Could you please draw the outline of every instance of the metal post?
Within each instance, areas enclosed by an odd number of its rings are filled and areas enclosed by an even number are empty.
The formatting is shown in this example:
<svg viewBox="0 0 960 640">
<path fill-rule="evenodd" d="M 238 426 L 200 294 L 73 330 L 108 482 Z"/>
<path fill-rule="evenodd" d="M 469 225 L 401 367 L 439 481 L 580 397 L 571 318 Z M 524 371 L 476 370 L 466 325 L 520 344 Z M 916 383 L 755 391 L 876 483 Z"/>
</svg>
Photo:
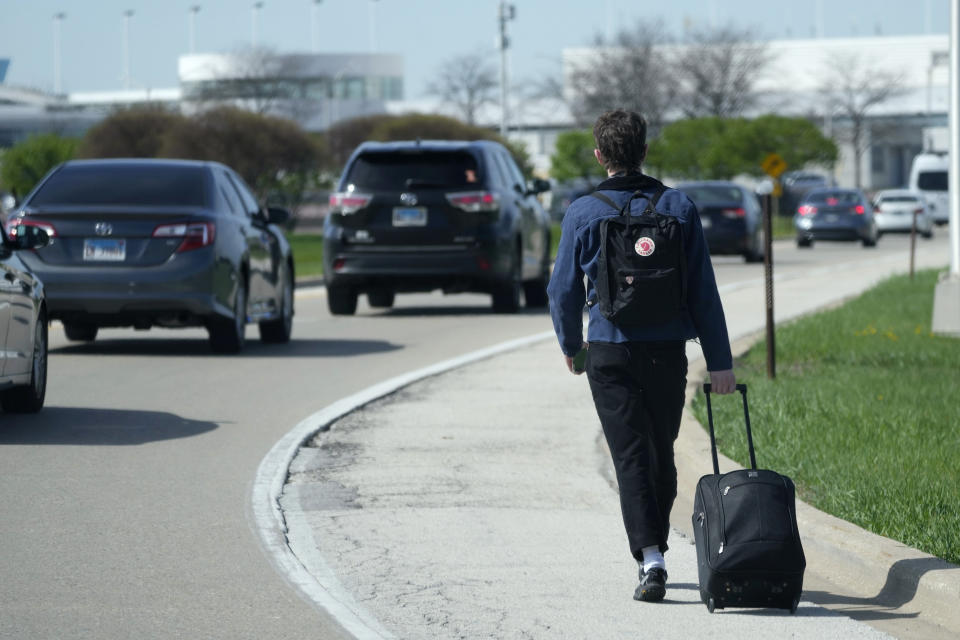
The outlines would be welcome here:
<svg viewBox="0 0 960 640">
<path fill-rule="evenodd" d="M 914 281 L 915 267 L 916 235 L 917 229 L 917 210 L 914 210 L 912 217 L 912 221 L 910 239 L 910 265 L 909 270 L 910 280 Z"/>
<path fill-rule="evenodd" d="M 950 257 L 950 272 L 952 279 L 960 278 L 960 87 L 958 81 L 960 70 L 960 0 L 951 0 L 950 51 L 950 61 L 949 138 L 949 187 L 950 209 L 949 217 Z"/>
<path fill-rule="evenodd" d="M 774 307 L 773 284 L 772 210 L 773 195 L 770 194 L 763 197 L 764 252 L 764 273 L 765 287 L 766 321 L 767 369 L 767 378 L 776 379 Z"/>
<path fill-rule="evenodd" d="M 129 23 L 130 19 L 134 14 L 134 10 L 125 10 L 123 14 L 122 49 L 123 58 L 123 62 L 122 76 L 124 89 L 130 89 L 131 83 L 129 51 Z"/>
<path fill-rule="evenodd" d="M 251 47 L 256 47 L 258 43 L 258 22 L 259 12 L 262 8 L 265 2 L 259 1 L 253 3 L 251 10 Z"/>
<path fill-rule="evenodd" d="M 62 92 L 62 78 L 61 55 L 61 28 L 62 20 L 66 17 L 66 13 L 59 12 L 53 15 L 54 21 L 54 93 L 59 96 Z"/>
<path fill-rule="evenodd" d="M 196 15 L 201 9 L 200 5 L 192 5 L 189 9 L 189 49 L 190 53 L 196 53 Z"/>
<path fill-rule="evenodd" d="M 507 135 L 509 120 L 507 64 L 507 50 L 509 46 L 509 40 L 506 31 L 506 22 L 515 18 L 515 6 L 501 0 L 498 6 L 499 36 L 499 46 L 501 57 L 500 84 L 501 94 L 501 114 L 500 135 L 505 139 Z"/>
</svg>

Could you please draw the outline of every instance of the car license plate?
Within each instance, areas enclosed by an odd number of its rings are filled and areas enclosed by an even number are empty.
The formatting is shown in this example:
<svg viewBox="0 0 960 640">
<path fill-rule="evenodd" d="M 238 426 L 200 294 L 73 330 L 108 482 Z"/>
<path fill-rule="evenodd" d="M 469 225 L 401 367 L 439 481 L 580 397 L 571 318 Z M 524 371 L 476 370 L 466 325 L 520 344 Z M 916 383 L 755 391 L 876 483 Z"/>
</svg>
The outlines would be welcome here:
<svg viewBox="0 0 960 640">
<path fill-rule="evenodd" d="M 709 218 L 701 218 L 701 224 L 703 229 L 708 229 L 712 227 L 712 220 Z"/>
<path fill-rule="evenodd" d="M 393 226 L 425 226 L 427 222 L 427 210 L 423 207 L 397 207 L 393 209 Z"/>
<path fill-rule="evenodd" d="M 125 260 L 125 239 L 105 238 L 93 238 L 84 240 L 83 253 L 83 260 L 88 261 L 119 262 Z"/>
<path fill-rule="evenodd" d="M 831 214 L 826 216 L 826 222 L 835 222 L 838 220 L 838 216 L 833 214 Z"/>
</svg>

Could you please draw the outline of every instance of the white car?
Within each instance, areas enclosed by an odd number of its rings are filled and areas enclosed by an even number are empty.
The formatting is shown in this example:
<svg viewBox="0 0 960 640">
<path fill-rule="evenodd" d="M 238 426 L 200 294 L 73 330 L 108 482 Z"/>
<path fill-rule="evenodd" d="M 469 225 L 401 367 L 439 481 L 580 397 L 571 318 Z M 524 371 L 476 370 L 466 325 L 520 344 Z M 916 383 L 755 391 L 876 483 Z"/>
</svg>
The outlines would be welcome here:
<svg viewBox="0 0 960 640">
<path fill-rule="evenodd" d="M 884 190 L 877 192 L 874 198 L 874 216 L 880 233 L 897 232 L 910 232 L 913 224 L 913 216 L 916 215 L 917 232 L 927 239 L 932 238 L 934 222 L 926 206 L 925 201 L 922 195 L 914 191 L 899 189 L 901 190 Z"/>
</svg>

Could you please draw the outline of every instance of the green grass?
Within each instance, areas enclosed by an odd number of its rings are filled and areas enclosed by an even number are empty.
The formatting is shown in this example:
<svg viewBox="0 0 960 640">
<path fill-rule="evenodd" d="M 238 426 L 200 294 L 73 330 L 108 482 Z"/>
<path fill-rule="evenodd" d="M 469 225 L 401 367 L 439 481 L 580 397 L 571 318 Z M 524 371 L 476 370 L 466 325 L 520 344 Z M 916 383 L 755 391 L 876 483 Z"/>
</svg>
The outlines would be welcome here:
<svg viewBox="0 0 960 640">
<path fill-rule="evenodd" d="M 556 259 L 557 249 L 560 240 L 561 232 L 561 223 L 555 222 L 551 224 L 551 259 Z"/>
<path fill-rule="evenodd" d="M 293 251 L 295 268 L 297 278 L 323 276 L 323 235 L 318 233 L 288 233 L 287 237 Z"/>
<path fill-rule="evenodd" d="M 789 216 L 782 216 L 778 215 L 772 217 L 772 223 L 773 239 L 790 239 L 794 238 L 796 234 L 793 222 L 793 218 Z"/>
<path fill-rule="evenodd" d="M 935 271 L 920 272 L 912 283 L 907 276 L 892 278 L 841 307 L 805 318 L 777 330 L 777 380 L 766 379 L 766 346 L 763 340 L 735 363 L 738 380 L 749 383 L 752 421 L 758 465 L 792 476 L 803 499 L 821 510 L 954 563 L 960 563 L 960 344 L 960 340 L 933 336 L 930 331 Z M 742 411 L 738 399 L 715 397 L 713 402 L 720 451 L 744 466 L 748 461 Z M 701 423 L 706 425 L 705 402 L 699 393 L 693 407 Z"/>
</svg>

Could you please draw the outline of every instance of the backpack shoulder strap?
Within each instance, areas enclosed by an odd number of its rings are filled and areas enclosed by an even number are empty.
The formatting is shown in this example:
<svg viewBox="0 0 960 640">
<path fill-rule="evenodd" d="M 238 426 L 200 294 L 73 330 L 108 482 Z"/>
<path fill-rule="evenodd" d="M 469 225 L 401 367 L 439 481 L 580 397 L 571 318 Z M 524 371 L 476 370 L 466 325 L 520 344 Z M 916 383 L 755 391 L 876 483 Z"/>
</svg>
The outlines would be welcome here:
<svg viewBox="0 0 960 640">
<path fill-rule="evenodd" d="M 646 197 L 642 191 L 638 190 L 631 194 L 626 203 L 622 206 L 618 205 L 615 201 L 604 194 L 597 191 L 591 192 L 589 195 L 603 202 L 616 210 L 623 216 L 629 209 L 630 204 L 635 198 L 642 197 Z M 662 185 L 648 200 L 647 208 L 643 213 L 654 213 L 656 205 L 667 188 Z"/>
<path fill-rule="evenodd" d="M 589 195 L 603 202 L 613 208 L 619 211 L 620 210 L 620 206 L 616 204 L 616 202 L 604 194 L 597 191 L 593 191 Z"/>
</svg>

